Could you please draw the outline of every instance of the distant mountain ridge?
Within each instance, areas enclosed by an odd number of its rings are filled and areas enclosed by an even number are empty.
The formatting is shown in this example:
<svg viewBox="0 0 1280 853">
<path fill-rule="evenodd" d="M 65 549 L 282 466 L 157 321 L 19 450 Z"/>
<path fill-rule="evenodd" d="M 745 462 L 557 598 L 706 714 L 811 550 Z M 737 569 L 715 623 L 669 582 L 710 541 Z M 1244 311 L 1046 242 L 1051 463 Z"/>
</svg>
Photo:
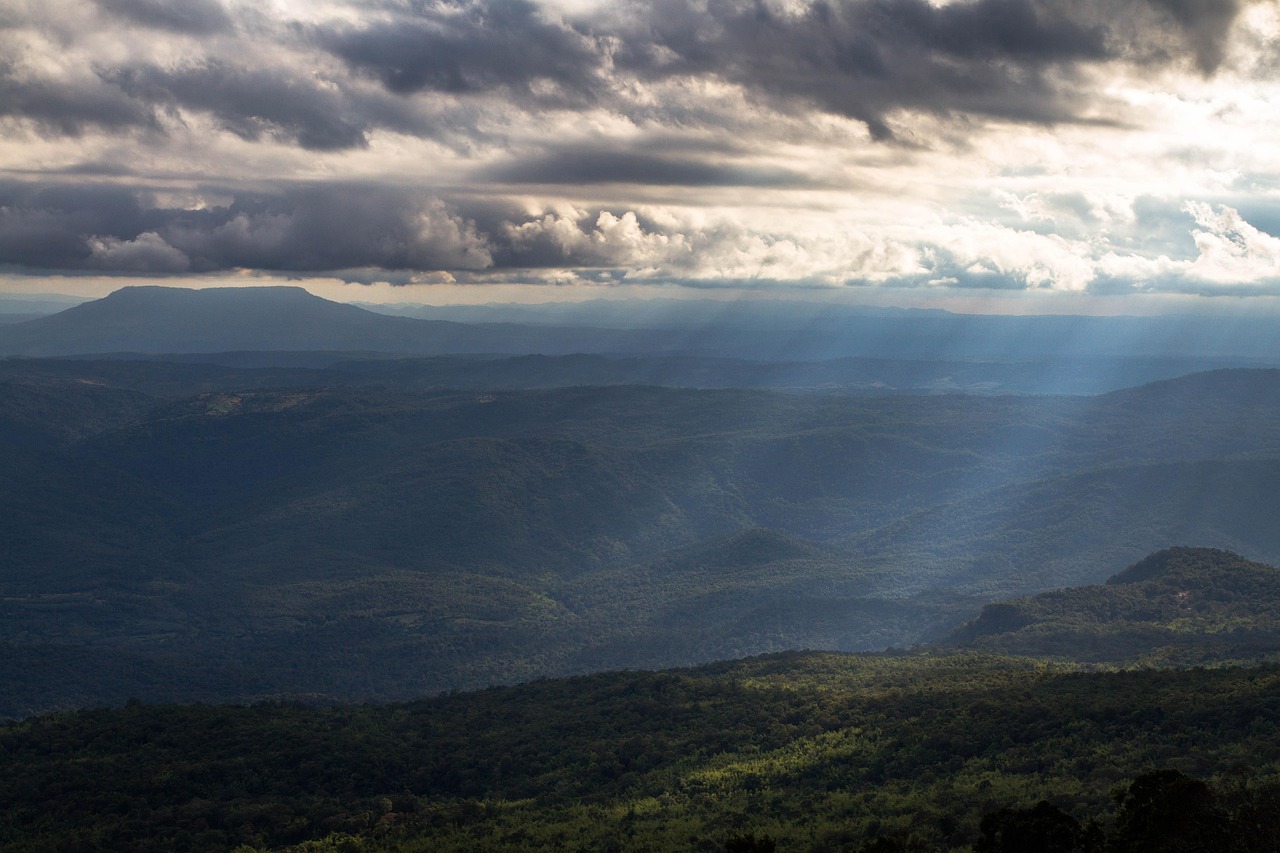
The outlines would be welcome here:
<svg viewBox="0 0 1280 853">
<path fill-rule="evenodd" d="M 1097 360 L 1179 360 L 1185 372 L 1228 366 L 1280 365 L 1280 339 L 1270 318 L 1173 318 L 969 315 L 944 312 L 798 305 L 684 305 L 673 303 L 610 306 L 608 310 L 493 311 L 421 310 L 414 316 L 394 316 L 316 297 L 298 286 L 215 287 L 200 290 L 155 286 L 129 286 L 96 300 L 45 317 L 0 325 L 0 355 L 35 357 L 120 353 L 204 353 L 242 351 L 355 351 L 412 355 L 613 353 L 711 356 L 765 362 L 807 362 L 857 358 L 945 362 L 1056 362 L 1057 386 L 1072 387 L 1072 374 L 1117 370 Z M 1139 382 L 1159 377 L 1148 370 Z"/>
</svg>

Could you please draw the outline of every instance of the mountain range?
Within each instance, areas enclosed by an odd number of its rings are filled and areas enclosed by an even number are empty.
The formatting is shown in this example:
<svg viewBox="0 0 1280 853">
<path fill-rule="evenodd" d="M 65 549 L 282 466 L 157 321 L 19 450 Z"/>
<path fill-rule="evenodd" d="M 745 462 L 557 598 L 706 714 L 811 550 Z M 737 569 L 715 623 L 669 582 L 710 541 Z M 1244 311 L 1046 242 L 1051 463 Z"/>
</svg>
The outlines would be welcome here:
<svg viewBox="0 0 1280 853">
<path fill-rule="evenodd" d="M 763 362 L 810 362 L 853 358 L 884 361 L 996 363 L 1047 372 L 1062 390 L 1073 391 L 1071 381 L 1107 385 L 1104 374 L 1116 373 L 1108 387 L 1118 387 L 1137 369 L 1146 380 L 1183 372 L 1233 366 L 1280 366 L 1280 349 L 1268 317 L 1028 317 L 949 314 L 942 311 L 902 311 L 779 302 L 738 305 L 712 302 L 594 303 L 576 306 L 550 305 L 511 310 L 502 306 L 421 307 L 392 315 L 315 297 L 297 286 L 219 287 L 195 290 L 157 286 L 131 286 L 47 316 L 0 325 L 0 355 L 57 356 L 115 353 L 162 354 L 323 351 L 439 355 L 453 354 L 564 355 L 580 353 L 714 357 Z"/>
<path fill-rule="evenodd" d="M 107 297 L 28 321 L 9 314 L 0 334 L 0 375 L 23 380 L 68 376 L 168 396 L 214 389 L 357 386 L 427 389 L 505 389 L 637 384 L 707 388 L 760 388 L 867 394 L 918 393 L 971 393 L 1094 394 L 1210 369 L 1280 366 L 1280 355 L 1258 342 L 1271 339 L 1256 329 L 1158 318 L 987 318 L 934 312 L 849 309 L 805 313 L 784 303 L 746 308 L 708 304 L 647 303 L 622 316 L 617 305 L 536 306 L 520 311 L 481 306 L 473 310 L 423 309 L 414 316 L 390 316 L 318 298 L 297 287 L 213 288 L 198 291 L 151 286 L 123 288 Z"/>
</svg>

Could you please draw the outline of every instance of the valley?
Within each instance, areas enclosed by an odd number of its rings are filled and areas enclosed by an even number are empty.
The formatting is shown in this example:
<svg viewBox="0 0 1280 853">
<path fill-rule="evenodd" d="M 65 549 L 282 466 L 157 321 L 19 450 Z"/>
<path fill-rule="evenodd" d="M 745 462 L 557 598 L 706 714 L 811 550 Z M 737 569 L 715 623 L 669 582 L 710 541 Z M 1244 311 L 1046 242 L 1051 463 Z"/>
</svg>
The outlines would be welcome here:
<svg viewBox="0 0 1280 853">
<path fill-rule="evenodd" d="M 519 850 L 1010 850 L 1021 832 L 1058 832 L 1067 850 L 1140 849 L 1148 798 L 1189 796 L 1232 850 L 1268 849 L 1255 828 L 1280 813 L 1280 736 L 1274 724 L 1280 548 L 1274 497 L 1280 478 L 1280 370 L 1259 367 L 1204 370 L 1091 394 L 1043 393 L 1045 365 L 860 359 L 787 363 L 686 355 L 426 356 L 387 352 L 217 351 L 0 360 L 0 707 L 5 849 L 314 851 Z M 960 394 L 940 376 L 967 377 Z"/>
</svg>

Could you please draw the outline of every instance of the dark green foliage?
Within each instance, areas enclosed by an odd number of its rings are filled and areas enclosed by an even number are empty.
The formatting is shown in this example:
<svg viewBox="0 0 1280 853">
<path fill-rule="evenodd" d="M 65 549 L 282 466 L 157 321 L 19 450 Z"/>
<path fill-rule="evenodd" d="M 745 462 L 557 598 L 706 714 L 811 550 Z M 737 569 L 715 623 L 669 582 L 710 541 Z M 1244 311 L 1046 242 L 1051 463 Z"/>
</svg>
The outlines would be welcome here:
<svg viewBox="0 0 1280 853">
<path fill-rule="evenodd" d="M 1029 850 L 1044 853 L 1069 853 L 1086 849 L 1086 834 L 1079 821 L 1047 801 L 1042 800 L 1033 807 L 1006 807 L 983 816 L 980 825 L 980 835 L 974 846 L 975 853 L 1024 853 Z"/>
<path fill-rule="evenodd" d="M 287 703 L 237 707 L 143 705 L 32 718 L 0 728 L 0 848 L 28 850 L 226 850 L 241 844 L 274 850 L 311 840 L 377 850 L 724 849 L 727 841 L 770 842 L 784 850 L 953 850 L 980 843 L 1006 851 L 1016 838 L 1062 839 L 1082 824 L 1074 849 L 1097 850 L 1098 824 L 1127 851 L 1149 841 L 1154 827 L 1175 825 L 1192 834 L 1214 827 L 1253 844 L 1263 843 L 1280 803 L 1270 782 L 1280 775 L 1280 728 L 1273 711 L 1280 694 L 1280 670 L 1272 668 L 1105 673 L 1058 673 L 1031 662 L 963 655 L 885 657 L 789 654 L 666 673 L 612 673 L 391 705 L 319 709 Z M 1149 770 L 1170 765 L 1189 776 L 1219 778 L 1206 799 L 1204 784 Z M 1027 806 L 1046 798 L 1054 807 Z"/>
<path fill-rule="evenodd" d="M 902 845 L 892 839 L 884 837 L 878 837 L 859 848 L 859 853 L 902 853 L 903 849 Z"/>
<path fill-rule="evenodd" d="M 1107 845 L 1108 853 L 1163 853 L 1177 851 L 1218 851 L 1228 847 L 1224 840 L 1228 835 L 1227 819 L 1217 806 L 1214 794 L 1204 782 L 1189 777 L 1173 768 L 1145 774 L 1134 780 L 1117 799 L 1119 805 L 1114 828 Z"/>
<path fill-rule="evenodd" d="M 776 841 L 768 835 L 756 836 L 748 834 L 732 836 L 725 841 L 724 846 L 725 853 L 774 853 L 777 847 Z"/>
</svg>

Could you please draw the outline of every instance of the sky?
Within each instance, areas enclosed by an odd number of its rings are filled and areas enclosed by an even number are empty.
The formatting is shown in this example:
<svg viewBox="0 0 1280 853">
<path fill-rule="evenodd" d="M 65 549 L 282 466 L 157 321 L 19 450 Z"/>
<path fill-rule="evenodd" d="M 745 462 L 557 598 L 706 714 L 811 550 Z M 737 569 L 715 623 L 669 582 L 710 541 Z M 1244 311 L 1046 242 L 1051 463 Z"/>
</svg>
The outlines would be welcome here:
<svg viewBox="0 0 1280 853">
<path fill-rule="evenodd" d="M 0 291 L 96 295 L 133 283 L 185 285 L 299 283 L 324 296 L 375 301 L 463 302 L 569 300 L 601 297 L 800 298 L 1018 313 L 1278 310 L 1280 272 L 1280 7 L 1243 0 L 657 0 L 650 2 L 487 0 L 254 0 L 8 0 L 0 5 Z"/>
</svg>

